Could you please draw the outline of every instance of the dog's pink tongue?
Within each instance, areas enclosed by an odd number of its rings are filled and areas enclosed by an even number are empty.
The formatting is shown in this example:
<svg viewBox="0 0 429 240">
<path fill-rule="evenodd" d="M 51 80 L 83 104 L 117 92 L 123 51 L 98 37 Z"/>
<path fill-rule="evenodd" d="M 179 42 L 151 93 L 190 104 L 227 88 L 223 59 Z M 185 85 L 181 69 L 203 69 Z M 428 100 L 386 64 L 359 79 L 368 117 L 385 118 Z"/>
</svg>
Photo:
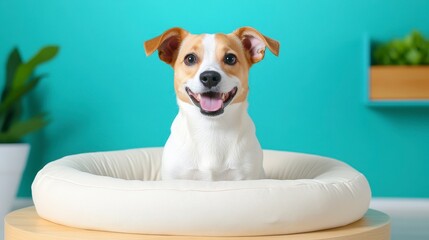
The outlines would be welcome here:
<svg viewBox="0 0 429 240">
<path fill-rule="evenodd" d="M 221 98 L 218 98 L 206 96 L 202 95 L 201 97 L 200 104 L 201 108 L 206 111 L 209 112 L 213 112 L 218 110 L 222 107 L 223 101 Z"/>
</svg>

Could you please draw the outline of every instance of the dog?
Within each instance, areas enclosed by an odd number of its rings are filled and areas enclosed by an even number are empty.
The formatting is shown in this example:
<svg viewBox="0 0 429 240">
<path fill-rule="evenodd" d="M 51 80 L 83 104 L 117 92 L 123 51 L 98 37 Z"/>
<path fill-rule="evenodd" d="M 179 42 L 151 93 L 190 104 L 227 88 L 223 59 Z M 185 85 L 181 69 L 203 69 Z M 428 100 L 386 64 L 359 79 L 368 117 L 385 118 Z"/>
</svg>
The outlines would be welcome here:
<svg viewBox="0 0 429 240">
<path fill-rule="evenodd" d="M 264 58 L 266 47 L 278 57 L 280 44 L 275 40 L 263 35 L 258 31 L 250 27 L 242 27 L 229 34 L 202 34 L 194 35 L 183 29 L 176 27 L 168 30 L 154 38 L 143 43 L 147 57 L 158 50 L 159 58 L 174 68 L 174 85 L 179 111 L 171 126 L 171 133 L 164 147 L 162 159 L 161 174 L 163 180 L 173 180 L 178 179 L 216 181 L 261 179 L 265 177 L 263 166 L 263 155 L 261 147 L 255 133 L 255 126 L 247 111 L 248 105 L 247 98 L 249 89 L 248 82 L 248 73 L 251 66 Z"/>
</svg>

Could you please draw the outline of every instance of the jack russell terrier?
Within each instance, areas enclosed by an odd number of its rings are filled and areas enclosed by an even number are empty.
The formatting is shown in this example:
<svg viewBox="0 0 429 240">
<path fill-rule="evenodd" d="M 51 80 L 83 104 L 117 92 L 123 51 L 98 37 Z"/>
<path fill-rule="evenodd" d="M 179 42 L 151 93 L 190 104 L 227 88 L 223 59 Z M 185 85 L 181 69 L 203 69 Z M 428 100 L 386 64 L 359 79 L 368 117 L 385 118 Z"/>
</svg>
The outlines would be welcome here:
<svg viewBox="0 0 429 240">
<path fill-rule="evenodd" d="M 181 28 L 171 28 L 159 36 L 145 42 L 144 46 L 147 57 L 157 50 L 160 59 L 173 67 L 174 71 L 174 85 L 179 111 L 171 126 L 171 133 L 166 143 L 163 151 L 161 175 L 163 180 L 181 179 L 214 181 L 223 180 L 247 180 L 264 178 L 263 159 L 262 150 L 255 133 L 255 126 L 247 112 L 248 78 L 249 68 L 264 58 L 266 47 L 277 56 L 279 52 L 279 43 L 250 27 L 242 27 L 229 34 L 204 34 L 194 35 Z"/>
</svg>

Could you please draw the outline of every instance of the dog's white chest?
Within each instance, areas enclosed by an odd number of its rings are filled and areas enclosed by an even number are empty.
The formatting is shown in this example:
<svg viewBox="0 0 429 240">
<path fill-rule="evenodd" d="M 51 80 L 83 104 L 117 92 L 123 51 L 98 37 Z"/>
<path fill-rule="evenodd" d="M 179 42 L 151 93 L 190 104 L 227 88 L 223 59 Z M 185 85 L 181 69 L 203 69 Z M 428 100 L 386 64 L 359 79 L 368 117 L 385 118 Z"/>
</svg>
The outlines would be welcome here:
<svg viewBox="0 0 429 240">
<path fill-rule="evenodd" d="M 194 109 L 189 109 L 185 106 L 181 106 L 181 111 L 176 117 L 171 128 L 171 134 L 164 148 L 162 167 L 162 176 L 163 180 L 174 179 L 215 180 L 230 180 L 259 179 L 264 177 L 262 165 L 262 151 L 259 143 L 256 137 L 254 125 L 247 113 L 241 111 L 244 106 L 230 106 L 230 111 L 236 111 L 238 115 L 235 118 L 209 119 L 187 112 L 182 112 Z"/>
</svg>

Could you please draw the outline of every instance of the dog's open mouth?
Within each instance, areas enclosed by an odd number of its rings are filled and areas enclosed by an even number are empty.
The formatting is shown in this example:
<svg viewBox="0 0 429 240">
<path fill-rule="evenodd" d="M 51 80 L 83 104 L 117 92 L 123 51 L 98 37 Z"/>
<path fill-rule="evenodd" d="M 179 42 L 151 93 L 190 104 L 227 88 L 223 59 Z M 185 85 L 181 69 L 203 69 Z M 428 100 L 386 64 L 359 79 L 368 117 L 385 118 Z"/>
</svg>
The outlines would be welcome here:
<svg viewBox="0 0 429 240">
<path fill-rule="evenodd" d="M 216 116 L 221 114 L 224 112 L 224 108 L 232 101 L 237 92 L 237 87 L 234 87 L 231 91 L 224 93 L 211 91 L 203 93 L 195 93 L 191 91 L 187 86 L 186 91 L 193 103 L 200 108 L 201 113 L 205 115 L 212 116 Z"/>
</svg>

